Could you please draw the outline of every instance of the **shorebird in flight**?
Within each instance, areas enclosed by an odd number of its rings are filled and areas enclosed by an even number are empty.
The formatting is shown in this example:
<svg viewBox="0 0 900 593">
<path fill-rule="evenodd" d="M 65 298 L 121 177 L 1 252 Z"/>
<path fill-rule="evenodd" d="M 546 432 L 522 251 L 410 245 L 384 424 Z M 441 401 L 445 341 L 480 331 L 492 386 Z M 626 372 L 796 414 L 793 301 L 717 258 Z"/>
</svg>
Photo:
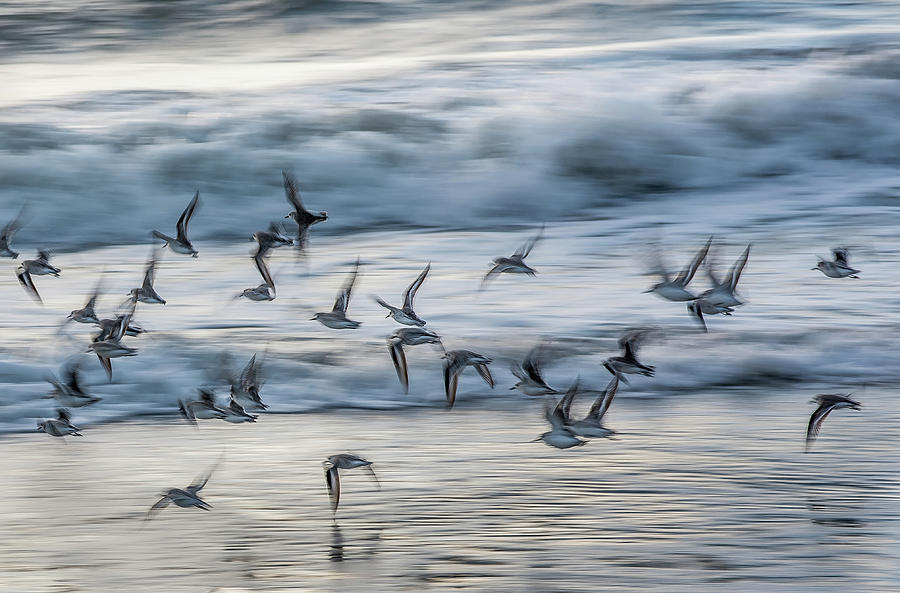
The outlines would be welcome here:
<svg viewBox="0 0 900 593">
<path fill-rule="evenodd" d="M 430 270 L 430 263 L 428 263 L 424 269 L 403 293 L 403 303 L 401 308 L 395 307 L 387 303 L 379 297 L 375 297 L 376 302 L 389 311 L 387 317 L 392 317 L 398 322 L 405 325 L 423 326 L 427 323 L 417 315 L 413 308 L 413 301 L 419 288 L 420 288 Z"/>
<path fill-rule="evenodd" d="M 817 437 L 823 423 L 830 413 L 834 410 L 847 408 L 859 411 L 862 405 L 857 401 L 850 399 L 849 394 L 845 395 L 837 394 L 819 394 L 810 402 L 819 404 L 817 408 L 812 414 L 809 420 L 806 438 L 806 452 L 808 452 Z"/>
<path fill-rule="evenodd" d="M 198 257 L 198 253 L 192 244 L 188 237 L 188 226 L 195 211 L 199 203 L 199 190 L 197 190 L 194 196 L 179 218 L 176 224 L 176 237 L 172 238 L 156 230 L 152 230 L 152 234 L 159 239 L 166 241 L 162 248 L 169 247 L 175 252 L 182 254 L 189 254 L 194 257 Z"/>
</svg>

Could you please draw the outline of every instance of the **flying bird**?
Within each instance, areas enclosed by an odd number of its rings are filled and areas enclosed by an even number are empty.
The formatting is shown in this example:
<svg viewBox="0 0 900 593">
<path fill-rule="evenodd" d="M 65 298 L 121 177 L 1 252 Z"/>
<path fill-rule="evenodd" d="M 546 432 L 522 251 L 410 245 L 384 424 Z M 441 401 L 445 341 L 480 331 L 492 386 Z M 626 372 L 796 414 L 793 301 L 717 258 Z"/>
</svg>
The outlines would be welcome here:
<svg viewBox="0 0 900 593">
<path fill-rule="evenodd" d="M 362 323 L 347 318 L 346 313 L 349 303 L 353 287 L 357 277 L 359 265 L 359 259 L 357 258 L 356 264 L 338 294 L 335 301 L 331 312 L 317 312 L 310 320 L 316 320 L 327 327 L 334 329 L 357 329 Z"/>
<path fill-rule="evenodd" d="M 718 278 L 708 260 L 706 268 L 707 274 L 714 288 L 701 293 L 699 298 L 716 307 L 737 307 L 745 304 L 734 295 L 743 270 L 748 260 L 751 247 L 749 243 L 744 251 L 733 264 L 728 273 L 722 280 Z"/>
<path fill-rule="evenodd" d="M 812 414 L 809 421 L 806 438 L 806 452 L 808 452 L 816 438 L 825 420 L 833 410 L 847 408 L 859 411 L 862 405 L 859 402 L 849 398 L 850 393 L 846 395 L 834 394 L 819 394 L 809 403 L 819 403 L 818 407 Z"/>
<path fill-rule="evenodd" d="M 662 281 L 643 292 L 653 292 L 670 301 L 689 301 L 698 297 L 690 292 L 686 288 L 693 278 L 708 253 L 712 240 L 711 236 L 706 243 L 683 270 L 672 280 L 663 263 L 659 253 L 657 253 L 657 269 L 654 271 L 662 277 Z"/>
<path fill-rule="evenodd" d="M 489 357 L 467 350 L 455 350 L 445 352 L 444 357 L 443 370 L 446 396 L 448 407 L 452 408 L 455 402 L 459 376 L 467 366 L 474 366 L 477 372 L 490 387 L 494 388 L 494 381 L 488 366 L 492 361 Z"/>
<path fill-rule="evenodd" d="M 395 321 L 405 325 L 418 326 L 423 326 L 427 323 L 417 315 L 413 308 L 413 301 L 418 290 L 421 286 L 430 271 L 430 261 L 424 269 L 403 293 L 403 303 L 401 308 L 395 307 L 387 303 L 379 297 L 375 297 L 376 302 L 389 311 L 387 317 L 393 317 Z"/>
<path fill-rule="evenodd" d="M 303 250 L 307 246 L 309 227 L 317 223 L 327 220 L 328 216 L 326 211 L 317 212 L 313 212 L 306 209 L 302 202 L 296 179 L 289 172 L 282 170 L 286 196 L 293 209 L 285 218 L 291 218 L 298 224 L 298 233 L 297 246 L 299 250 Z"/>
<path fill-rule="evenodd" d="M 551 430 L 542 434 L 532 442 L 542 441 L 549 446 L 560 449 L 564 449 L 584 445 L 585 441 L 577 437 L 567 425 L 565 416 L 563 412 L 566 397 L 574 397 L 574 393 L 578 391 L 578 380 L 568 390 L 566 396 L 558 402 L 555 406 L 549 402 L 545 402 L 545 417 L 551 426 Z"/>
<path fill-rule="evenodd" d="M 535 245 L 543 235 L 544 229 L 543 225 L 538 233 L 527 241 L 521 246 L 509 257 L 500 257 L 494 259 L 492 268 L 487 272 L 482 281 L 480 288 L 481 291 L 486 287 L 487 283 L 500 273 L 515 273 L 526 274 L 533 277 L 538 271 L 524 263 L 524 259 L 528 256 Z"/>
<path fill-rule="evenodd" d="M 604 361 L 604 365 L 610 373 L 619 377 L 622 382 L 629 384 L 624 374 L 638 374 L 652 377 L 655 372 L 655 367 L 643 364 L 637 360 L 637 354 L 640 346 L 653 331 L 648 329 L 626 331 L 617 342 L 623 352 L 622 356 L 611 357 Z"/>
<path fill-rule="evenodd" d="M 408 367 L 406 357 L 403 349 L 403 345 L 409 346 L 429 343 L 442 345 L 440 336 L 434 332 L 418 327 L 399 328 L 388 340 L 390 354 L 397 374 L 405 393 L 408 393 Z"/>
<path fill-rule="evenodd" d="M 41 275 L 51 275 L 54 277 L 59 277 L 61 270 L 53 266 L 49 262 L 49 252 L 44 250 L 39 250 L 37 260 L 24 260 L 17 269 L 16 274 L 19 281 L 28 293 L 38 302 L 42 304 L 42 300 L 33 282 L 32 276 Z"/>
<path fill-rule="evenodd" d="M 606 437 L 613 435 L 616 432 L 603 426 L 603 419 L 611 404 L 617 392 L 619 384 L 619 375 L 614 375 L 604 390 L 598 394 L 585 418 L 581 420 L 572 420 L 570 414 L 571 405 L 576 395 L 580 393 L 588 393 L 590 392 L 570 389 L 559 403 L 566 426 L 576 435 L 584 438 Z"/>
<path fill-rule="evenodd" d="M 539 396 L 559 393 L 558 391 L 547 384 L 543 378 L 541 369 L 545 358 L 546 346 L 543 344 L 538 344 L 531 349 L 526 357 L 521 364 L 513 363 L 510 368 L 512 374 L 520 380 L 509 390 L 517 389 L 526 395 Z"/>
<path fill-rule="evenodd" d="M 63 437 L 68 435 L 75 436 L 82 436 L 79 431 L 82 429 L 70 423 L 71 417 L 67 409 L 63 408 L 57 408 L 57 417 L 53 419 L 44 420 L 38 423 L 37 427 L 37 431 L 42 432 L 57 437 Z"/>
<path fill-rule="evenodd" d="M 199 190 L 197 190 L 194 196 L 179 218 L 176 224 L 176 237 L 172 238 L 156 230 L 152 231 L 153 236 L 166 242 L 163 248 L 170 247 L 174 252 L 182 254 L 189 254 L 194 257 L 198 257 L 198 253 L 192 244 L 188 237 L 188 226 L 199 202 Z"/>
<path fill-rule="evenodd" d="M 80 360 L 72 364 L 65 364 L 61 369 L 61 379 L 52 376 L 46 379 L 54 388 L 47 397 L 56 399 L 63 408 L 86 406 L 101 400 L 101 398 L 92 396 L 85 392 L 80 384 L 79 375 Z"/>
<path fill-rule="evenodd" d="M 153 286 L 155 275 L 156 259 L 155 254 L 152 254 L 146 265 L 142 285 L 140 288 L 133 288 L 128 295 L 140 302 L 151 304 L 166 304 L 166 302 L 155 290 Z"/>
<path fill-rule="evenodd" d="M 0 257 L 7 257 L 15 259 L 20 253 L 12 251 L 10 244 L 15 233 L 22 227 L 24 214 L 27 207 L 23 204 L 19 212 L 14 219 L 5 225 L 0 232 Z"/>
<path fill-rule="evenodd" d="M 161 494 L 161 498 L 150 507 L 144 521 L 150 520 L 156 512 L 172 504 L 182 508 L 186 508 L 195 507 L 207 511 L 211 509 L 210 505 L 200 497 L 199 492 L 204 488 L 218 465 L 218 461 L 214 466 L 203 475 L 192 483 L 183 489 L 179 488 L 171 488 Z"/>
<path fill-rule="evenodd" d="M 129 347 L 121 343 L 121 341 L 130 328 L 130 323 L 134 313 L 136 304 L 136 300 L 133 295 L 130 299 L 130 309 L 125 313 L 117 316 L 114 325 L 105 327 L 101 320 L 101 331 L 94 339 L 89 349 L 95 353 L 106 371 L 110 382 L 112 379 L 112 366 L 111 359 L 121 357 L 136 356 L 139 350 Z"/>
<path fill-rule="evenodd" d="M 819 256 L 819 261 L 817 265 L 813 270 L 819 270 L 828 277 L 835 278 L 842 278 L 846 277 L 858 279 L 857 275 L 860 271 L 849 266 L 848 262 L 849 256 L 849 250 L 844 247 L 838 247 L 831 250 L 834 257 L 833 261 L 828 261 Z"/>
<path fill-rule="evenodd" d="M 360 467 L 367 471 L 380 490 L 380 484 L 372 467 L 372 462 L 352 454 L 347 453 L 329 456 L 323 463 L 325 473 L 326 483 L 333 513 L 336 513 L 339 504 L 341 491 L 339 472 L 340 469 L 351 469 Z"/>
</svg>

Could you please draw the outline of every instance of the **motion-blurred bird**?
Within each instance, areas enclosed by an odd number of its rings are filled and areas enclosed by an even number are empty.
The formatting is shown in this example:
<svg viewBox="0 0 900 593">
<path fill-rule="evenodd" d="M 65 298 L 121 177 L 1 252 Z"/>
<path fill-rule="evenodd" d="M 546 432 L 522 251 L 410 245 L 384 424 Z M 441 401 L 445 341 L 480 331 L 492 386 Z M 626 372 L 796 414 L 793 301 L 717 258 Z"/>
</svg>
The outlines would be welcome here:
<svg viewBox="0 0 900 593">
<path fill-rule="evenodd" d="M 819 270 L 828 277 L 835 278 L 842 278 L 846 277 L 858 279 L 857 275 L 860 271 L 849 266 L 848 262 L 849 256 L 849 250 L 844 247 L 833 248 L 832 251 L 834 257 L 834 261 L 828 261 L 819 256 L 819 261 L 817 265 L 813 270 Z"/>
<path fill-rule="evenodd" d="M 605 437 L 612 436 L 615 432 L 603 425 L 603 419 L 611 404 L 617 392 L 619 384 L 619 375 L 614 375 L 604 390 L 598 394 L 588 413 L 583 420 L 571 420 L 570 411 L 572 403 L 576 395 L 581 393 L 586 394 L 591 392 L 570 389 L 560 402 L 562 414 L 567 427 L 577 436 L 588 438 Z"/>
<path fill-rule="evenodd" d="M 296 179 L 286 171 L 282 171 L 286 196 L 293 209 L 285 218 L 291 218 L 298 224 L 298 231 L 297 246 L 300 251 L 307 247 L 309 227 L 317 223 L 327 220 L 328 216 L 326 211 L 317 212 L 313 212 L 306 209 L 302 202 Z"/>
<path fill-rule="evenodd" d="M 18 258 L 19 253 L 12 251 L 10 244 L 15 233 L 21 228 L 26 207 L 24 204 L 15 218 L 4 226 L 0 232 L 0 257 Z"/>
<path fill-rule="evenodd" d="M 130 300 L 130 309 L 125 313 L 117 316 L 115 325 L 107 330 L 101 320 L 101 331 L 89 347 L 97 356 L 107 373 L 109 380 L 112 381 L 112 358 L 136 356 L 139 350 L 129 347 L 120 342 L 126 334 L 135 310 L 136 301 L 133 295 Z"/>
<path fill-rule="evenodd" d="M 246 298 L 252 301 L 271 301 L 276 298 L 274 293 L 268 284 L 264 283 L 254 288 L 246 288 L 239 294 L 234 297 L 234 299 Z"/>
<path fill-rule="evenodd" d="M 47 398 L 55 398 L 60 405 L 67 408 L 72 407 L 81 407 L 86 406 L 101 400 L 101 398 L 92 396 L 86 393 L 80 385 L 79 376 L 80 360 L 74 363 L 64 364 L 60 371 L 61 379 L 51 376 L 46 379 L 53 385 L 53 389 Z"/>
<path fill-rule="evenodd" d="M 704 298 L 699 298 L 687 303 L 687 309 L 701 325 L 704 332 L 709 332 L 703 315 L 710 315 L 723 314 L 729 317 L 734 310 L 732 307 L 715 304 Z"/>
<path fill-rule="evenodd" d="M 211 506 L 200 497 L 199 492 L 204 488 L 218 465 L 218 462 L 214 467 L 207 471 L 205 474 L 183 489 L 179 488 L 171 488 L 161 494 L 162 496 L 148 511 L 144 521 L 150 520 L 156 512 L 172 504 L 182 508 L 195 507 L 207 511 L 211 510 Z"/>
<path fill-rule="evenodd" d="M 37 431 L 42 432 L 57 437 L 63 437 L 68 435 L 75 436 L 82 436 L 79 431 L 82 430 L 70 423 L 71 417 L 67 409 L 61 408 L 57 408 L 57 417 L 53 419 L 44 420 L 38 423 L 37 427 Z"/>
<path fill-rule="evenodd" d="M 541 441 L 550 446 L 560 449 L 564 449 L 584 445 L 585 441 L 577 437 L 573 432 L 566 424 L 566 419 L 563 413 L 563 409 L 566 396 L 574 397 L 574 393 L 578 391 L 578 380 L 569 389 L 563 399 L 555 405 L 548 402 L 545 403 L 545 417 L 551 426 L 551 430 L 542 434 L 532 442 Z"/>
<path fill-rule="evenodd" d="M 170 247 L 174 252 L 182 254 L 189 254 L 194 257 L 198 257 L 198 253 L 192 244 L 188 237 L 188 226 L 194 214 L 199 202 L 199 190 L 197 190 L 194 196 L 179 218 L 176 224 L 176 237 L 172 238 L 156 230 L 152 231 L 153 236 L 166 242 L 163 248 Z"/>
<path fill-rule="evenodd" d="M 78 323 L 91 324 L 95 324 L 99 325 L 101 322 L 96 314 L 95 307 L 100 291 L 100 282 L 98 282 L 94 291 L 82 309 L 71 311 L 63 325 L 69 321 L 73 321 Z"/>
<path fill-rule="evenodd" d="M 515 273 L 526 274 L 533 277 L 537 271 L 524 263 L 524 259 L 528 256 L 535 245 L 543 235 L 544 229 L 543 225 L 538 233 L 521 246 L 509 257 L 501 257 L 493 259 L 493 266 L 485 275 L 480 286 L 480 290 L 484 289 L 489 281 L 495 276 L 501 273 Z"/>
<path fill-rule="evenodd" d="M 419 288 L 420 288 L 430 270 L 430 263 L 428 263 L 424 269 L 403 293 L 403 304 L 401 308 L 395 307 L 387 303 L 379 297 L 375 297 L 376 302 L 383 307 L 389 310 L 387 317 L 393 317 L 395 321 L 405 325 L 423 326 L 427 323 L 415 313 L 413 306 L 413 301 Z"/>
<path fill-rule="evenodd" d="M 349 453 L 329 456 L 323 463 L 325 474 L 326 483 L 331 503 L 333 513 L 336 513 L 339 504 L 341 491 L 340 483 L 339 470 L 344 469 L 363 468 L 368 472 L 380 490 L 380 484 L 375 473 L 371 462 L 363 458 Z"/>
<path fill-rule="evenodd" d="M 445 352 L 444 357 L 443 369 L 446 399 L 450 408 L 454 407 L 459 377 L 466 366 L 474 366 L 477 372 L 490 387 L 494 388 L 494 381 L 488 366 L 492 361 L 489 357 L 467 350 L 455 350 Z"/>
<path fill-rule="evenodd" d="M 254 354 L 237 377 L 229 376 L 229 382 L 231 386 L 231 397 L 239 403 L 245 410 L 264 410 L 268 407 L 261 399 L 259 391 L 264 382 L 263 371 L 263 363 L 262 359 L 257 362 L 257 354 Z"/>
<path fill-rule="evenodd" d="M 155 254 L 152 254 L 146 265 L 142 285 L 140 288 L 134 288 L 128 294 L 140 302 L 151 304 L 166 304 L 166 302 L 154 289 L 153 284 L 155 275 L 156 259 Z"/>
<path fill-rule="evenodd" d="M 178 400 L 180 414 L 190 423 L 196 425 L 196 419 L 225 419 L 229 413 L 216 405 L 214 391 L 208 388 L 198 388 L 199 398 L 195 400 L 186 401 Z"/>
<path fill-rule="evenodd" d="M 810 402 L 819 404 L 817 408 L 812 414 L 809 421 L 806 438 L 806 452 L 808 452 L 816 438 L 825 420 L 832 411 L 838 409 L 849 408 L 857 411 L 861 409 L 861 404 L 845 395 L 835 394 L 819 394 Z"/>
<path fill-rule="evenodd" d="M 699 298 L 704 300 L 709 304 L 715 307 L 726 308 L 732 308 L 745 304 L 735 296 L 735 292 L 743 270 L 748 260 L 751 247 L 749 243 L 746 248 L 729 270 L 728 274 L 721 280 L 717 277 L 711 264 L 707 260 L 707 274 L 712 284 L 713 288 L 702 293 Z"/>
<path fill-rule="evenodd" d="M 637 360 L 637 353 L 641 344 L 647 339 L 652 330 L 644 329 L 626 331 L 617 343 L 623 351 L 623 355 L 609 358 L 604 361 L 604 365 L 611 374 L 619 376 L 624 383 L 629 384 L 624 374 L 638 374 L 652 377 L 655 372 L 655 367 L 643 364 Z"/>
<path fill-rule="evenodd" d="M 657 267 L 654 271 L 662 277 L 662 281 L 643 292 L 653 292 L 670 301 L 689 301 L 698 297 L 685 288 L 690 283 L 707 254 L 712 241 L 711 236 L 706 243 L 683 270 L 673 279 L 671 279 L 658 252 L 657 254 Z"/>
<path fill-rule="evenodd" d="M 43 275 L 51 275 L 54 277 L 59 277 L 61 270 L 53 266 L 49 262 L 49 252 L 44 250 L 39 250 L 37 259 L 23 261 L 17 269 L 16 274 L 19 281 L 29 294 L 36 300 L 42 304 L 42 300 L 33 282 L 32 276 Z"/>
<path fill-rule="evenodd" d="M 359 259 L 357 259 L 355 266 L 337 296 L 331 312 L 317 312 L 310 320 L 316 320 L 327 327 L 335 329 L 356 329 L 362 324 L 360 322 L 348 319 L 346 313 L 349 303 L 353 287 L 357 277 L 359 266 Z"/>
<path fill-rule="evenodd" d="M 521 364 L 513 363 L 510 368 L 512 374 L 520 380 L 509 390 L 517 389 L 527 395 L 539 396 L 559 393 L 558 391 L 547 384 L 543 378 L 541 370 L 545 359 L 546 346 L 541 343 L 532 348 Z"/>
<path fill-rule="evenodd" d="M 403 345 L 411 346 L 429 343 L 441 345 L 441 338 L 434 332 L 419 327 L 399 328 L 388 340 L 390 354 L 397 374 L 405 393 L 408 393 L 408 366 L 405 354 L 403 349 Z"/>
</svg>

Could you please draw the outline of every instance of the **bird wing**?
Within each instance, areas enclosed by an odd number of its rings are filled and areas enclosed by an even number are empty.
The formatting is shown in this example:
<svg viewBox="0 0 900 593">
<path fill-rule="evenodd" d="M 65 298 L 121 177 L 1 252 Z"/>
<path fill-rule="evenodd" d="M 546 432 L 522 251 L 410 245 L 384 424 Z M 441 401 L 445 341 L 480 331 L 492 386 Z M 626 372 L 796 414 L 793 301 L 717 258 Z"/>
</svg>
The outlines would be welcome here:
<svg viewBox="0 0 900 593">
<path fill-rule="evenodd" d="M 542 225 L 538 233 L 527 241 L 514 252 L 511 258 L 522 260 L 528 256 L 535 245 L 542 236 L 544 231 L 544 225 Z"/>
<path fill-rule="evenodd" d="M 424 281 L 430 270 L 430 261 L 425 268 L 403 293 L 403 309 L 413 309 L 413 301 L 418 290 Z"/>
<path fill-rule="evenodd" d="M 370 476 L 374 481 L 378 489 L 380 490 L 380 483 L 377 477 L 371 464 L 368 465 L 364 466 L 363 465 L 363 469 L 368 472 Z"/>
<path fill-rule="evenodd" d="M 301 212 L 305 211 L 300 195 L 296 179 L 293 175 L 284 170 L 282 172 L 286 196 L 289 202 L 297 212 Z"/>
<path fill-rule="evenodd" d="M 811 415 L 808 426 L 806 440 L 806 451 L 808 451 L 818 435 L 822 425 L 830 413 L 834 408 L 836 404 L 832 402 L 821 404 Z"/>
<path fill-rule="evenodd" d="M 445 386 L 445 394 L 449 407 L 453 407 L 456 395 L 459 375 L 463 368 L 463 366 L 456 357 L 448 357 L 445 361 L 443 370 Z"/>
<path fill-rule="evenodd" d="M 43 304 L 42 300 L 34 284 L 31 276 L 27 270 L 20 266 L 19 270 L 16 275 L 19 281 L 28 293 L 39 303 Z"/>
<path fill-rule="evenodd" d="M 495 384 L 489 368 L 486 364 L 476 364 L 475 367 L 477 372 L 488 385 L 493 388 Z"/>
<path fill-rule="evenodd" d="M 222 457 L 220 456 L 219 460 L 199 478 L 187 487 L 185 489 L 187 492 L 196 497 L 198 492 L 203 489 L 214 472 L 217 468 L 221 461 Z"/>
<path fill-rule="evenodd" d="M 545 350 L 541 343 L 531 349 L 522 364 L 522 368 L 531 380 L 539 384 L 545 384 L 542 374 L 541 369 L 544 360 L 543 354 Z"/>
<path fill-rule="evenodd" d="M 337 467 L 333 466 L 325 471 L 325 478 L 333 513 L 336 513 L 340 499 L 340 480 Z"/>
<path fill-rule="evenodd" d="M 262 253 L 258 253 L 254 258 L 254 262 L 265 284 L 270 287 L 273 291 L 276 289 L 268 266 Z"/>
<path fill-rule="evenodd" d="M 155 503 L 149 509 L 145 518 L 145 522 L 151 519 L 154 513 L 168 506 L 172 502 L 168 495 L 164 495 Z"/>
<path fill-rule="evenodd" d="M 683 287 L 687 285 L 691 280 L 708 253 L 712 241 L 712 237 L 710 237 L 702 248 L 698 252 L 688 265 L 678 275 L 675 279 L 674 282 L 681 285 Z"/>
<path fill-rule="evenodd" d="M 835 263 L 844 266 L 848 266 L 849 250 L 844 247 L 833 248 L 832 251 Z"/>
<path fill-rule="evenodd" d="M 188 225 L 192 217 L 199 202 L 199 191 L 198 189 L 190 202 L 179 218 L 176 224 L 177 234 L 177 240 L 182 243 L 187 243 L 189 242 L 187 237 Z"/>
<path fill-rule="evenodd" d="M 739 258 L 735 262 L 729 271 L 729 288 L 733 294 L 739 281 L 743 270 L 748 260 L 750 251 L 752 244 L 748 244 L 745 250 Z"/>
<path fill-rule="evenodd" d="M 147 263 L 145 270 L 142 286 L 142 291 L 152 293 L 153 289 L 153 284 L 155 277 L 155 270 L 156 260 L 155 256 L 151 256 Z"/>
<path fill-rule="evenodd" d="M 402 341 L 397 340 L 391 342 L 389 347 L 390 353 L 398 378 L 400 381 L 405 393 L 408 393 L 408 369 L 406 357 L 402 345 Z"/>
<path fill-rule="evenodd" d="M 601 421 L 611 404 L 617 392 L 619 384 L 618 376 L 614 375 L 601 395 L 595 401 L 589 411 L 588 416 L 600 421 Z"/>
<path fill-rule="evenodd" d="M 353 287 L 358 273 L 359 263 L 359 258 L 357 260 L 353 270 L 350 274 L 337 296 L 333 307 L 332 312 L 339 312 L 346 313 L 349 303 Z"/>
<path fill-rule="evenodd" d="M 562 419 L 562 423 L 565 424 L 570 421 L 570 409 L 575 397 L 578 392 L 580 380 L 577 377 L 576 380 L 559 401 L 554 409 L 553 414 Z M 551 424 L 554 424 L 551 419 Z"/>
</svg>

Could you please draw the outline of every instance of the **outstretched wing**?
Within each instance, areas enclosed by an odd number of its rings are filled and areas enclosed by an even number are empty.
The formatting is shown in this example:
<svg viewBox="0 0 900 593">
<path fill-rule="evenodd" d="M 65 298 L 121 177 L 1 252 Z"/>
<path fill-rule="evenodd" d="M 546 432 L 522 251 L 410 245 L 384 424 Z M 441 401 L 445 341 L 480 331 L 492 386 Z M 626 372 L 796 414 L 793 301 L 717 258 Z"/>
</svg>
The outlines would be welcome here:
<svg viewBox="0 0 900 593">
<path fill-rule="evenodd" d="M 145 517 L 145 521 L 150 520 L 155 513 L 164 508 L 168 506 L 172 502 L 168 495 L 164 495 L 163 497 L 151 506 L 147 513 Z"/>
<path fill-rule="evenodd" d="M 588 416 L 600 421 L 601 421 L 611 404 L 617 392 L 619 384 L 618 376 L 614 375 L 601 395 L 595 401 L 589 411 Z"/>
<path fill-rule="evenodd" d="M 271 288 L 274 292 L 275 286 L 268 265 L 262 253 L 258 253 L 254 258 L 254 262 L 265 284 Z"/>
<path fill-rule="evenodd" d="M 282 171 L 286 197 L 294 209 L 299 212 L 303 212 L 305 209 L 302 202 L 296 178 L 285 170 Z"/>
<path fill-rule="evenodd" d="M 197 190 L 191 201 L 181 215 L 176 224 L 177 234 L 177 238 L 179 242 L 185 243 L 189 242 L 187 235 L 188 225 L 194 213 L 199 202 L 199 190 Z"/>
<path fill-rule="evenodd" d="M 712 237 L 710 237 L 702 248 L 698 252 L 688 265 L 681 271 L 675 279 L 674 282 L 682 286 L 686 286 L 691 281 L 697 270 L 705 258 L 711 245 Z"/>
<path fill-rule="evenodd" d="M 424 281 L 430 270 L 430 261 L 425 268 L 411 285 L 403 292 L 403 309 L 413 309 L 413 301 L 417 291 Z"/>
<path fill-rule="evenodd" d="M 739 258 L 735 262 L 729 271 L 729 287 L 733 294 L 735 290 L 743 270 L 748 260 L 750 251 L 752 244 L 748 244 L 745 250 Z"/>
<path fill-rule="evenodd" d="M 358 272 L 359 264 L 359 257 L 356 262 L 353 270 L 345 282 L 341 290 L 338 294 L 335 301 L 332 312 L 337 312 L 339 311 L 345 313 L 347 309 Z"/>
<path fill-rule="evenodd" d="M 151 257 L 148 261 L 145 268 L 145 272 L 142 285 L 142 291 L 152 291 L 153 284 L 155 277 L 155 270 L 156 260 L 155 255 L 151 255 Z"/>
<path fill-rule="evenodd" d="M 542 225 L 538 233 L 527 241 L 521 246 L 516 251 L 512 256 L 512 258 L 522 260 L 528 256 L 535 245 L 542 236 L 544 231 L 545 226 Z"/>
<path fill-rule="evenodd" d="M 844 266 L 848 266 L 849 250 L 844 247 L 839 247 L 831 250 L 834 256 L 834 261 L 838 264 Z"/>
<path fill-rule="evenodd" d="M 811 415 L 808 426 L 806 438 L 806 451 L 808 452 L 812 444 L 818 436 L 822 425 L 830 413 L 835 408 L 835 403 L 822 403 Z"/>
<path fill-rule="evenodd" d="M 405 393 L 408 393 L 408 369 L 406 357 L 403 349 L 401 340 L 391 341 L 389 347 L 390 353 L 398 378 L 400 381 Z"/>
<path fill-rule="evenodd" d="M 325 471 L 325 475 L 326 483 L 333 513 L 335 513 L 338 507 L 340 499 L 340 480 L 337 467 L 333 466 Z"/>
</svg>

